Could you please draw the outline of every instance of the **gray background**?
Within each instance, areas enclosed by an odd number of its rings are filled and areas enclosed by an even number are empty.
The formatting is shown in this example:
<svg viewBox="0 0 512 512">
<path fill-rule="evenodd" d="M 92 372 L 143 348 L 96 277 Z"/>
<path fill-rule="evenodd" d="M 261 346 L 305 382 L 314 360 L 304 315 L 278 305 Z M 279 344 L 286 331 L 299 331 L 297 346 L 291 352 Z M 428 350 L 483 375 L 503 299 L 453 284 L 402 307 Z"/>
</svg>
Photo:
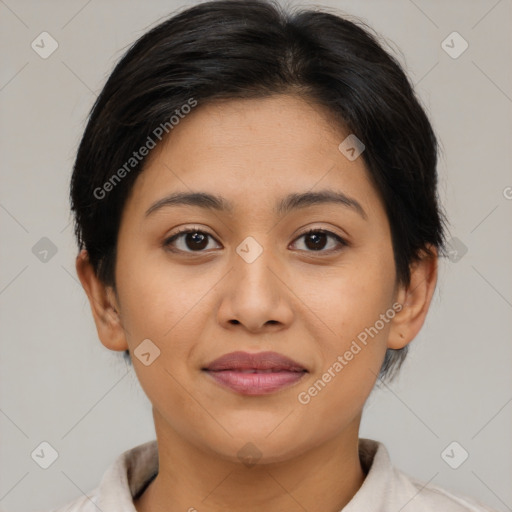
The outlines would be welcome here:
<svg viewBox="0 0 512 512">
<path fill-rule="evenodd" d="M 1 68 L 0 74 L 1 132 L 0 260 L 1 354 L 1 438 L 0 509 L 14 512 L 49 509 L 87 492 L 98 484 L 105 470 L 121 452 L 155 437 L 149 402 L 120 355 L 106 350 L 97 338 L 89 306 L 74 269 L 75 248 L 68 204 L 68 185 L 74 156 L 87 113 L 115 62 L 133 41 L 173 10 L 188 4 L 182 1 L 45 1 L 0 0 Z M 372 393 L 363 416 L 361 436 L 384 441 L 396 466 L 419 479 L 475 497 L 501 511 L 512 510 L 512 387 L 511 383 L 512 239 L 511 111 L 512 107 L 511 0 L 440 1 L 335 1 L 321 3 L 363 18 L 389 41 L 390 47 L 414 81 L 444 148 L 440 164 L 440 193 L 451 222 L 451 233 L 467 250 L 442 261 L 438 286 L 431 310 L 396 383 Z M 60 455 L 45 471 L 30 456 L 43 440 L 50 443 Z M 45 30 L 60 44 L 51 56 L 43 60 L 30 45 Z M 449 57 L 440 43 L 455 30 L 470 44 L 458 58 Z M 440 455 L 455 440 L 470 456 L 458 469 L 452 469 Z M 46 236 L 58 250 L 44 261 L 33 247 Z M 461 448 L 456 448 L 452 461 L 461 456 Z"/>
</svg>

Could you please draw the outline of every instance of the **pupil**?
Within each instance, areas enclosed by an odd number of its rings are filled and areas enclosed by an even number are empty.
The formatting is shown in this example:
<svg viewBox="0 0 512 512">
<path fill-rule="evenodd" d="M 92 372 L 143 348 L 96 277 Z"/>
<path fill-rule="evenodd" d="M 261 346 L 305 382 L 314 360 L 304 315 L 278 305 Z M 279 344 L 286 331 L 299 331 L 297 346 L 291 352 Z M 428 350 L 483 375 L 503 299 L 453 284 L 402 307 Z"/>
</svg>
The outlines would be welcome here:
<svg viewBox="0 0 512 512">
<path fill-rule="evenodd" d="M 189 249 L 200 249 L 204 248 L 207 244 L 207 237 L 202 234 L 196 232 L 187 235 L 187 245 Z M 189 236 L 193 241 L 193 247 L 188 246 Z"/>
<path fill-rule="evenodd" d="M 321 242 L 325 242 L 326 234 L 322 233 L 312 233 L 307 237 L 306 242 L 308 248 L 318 249 L 319 248 L 323 248 L 324 244 Z M 312 247 L 309 246 L 308 241 L 313 241 L 313 243 Z"/>
</svg>

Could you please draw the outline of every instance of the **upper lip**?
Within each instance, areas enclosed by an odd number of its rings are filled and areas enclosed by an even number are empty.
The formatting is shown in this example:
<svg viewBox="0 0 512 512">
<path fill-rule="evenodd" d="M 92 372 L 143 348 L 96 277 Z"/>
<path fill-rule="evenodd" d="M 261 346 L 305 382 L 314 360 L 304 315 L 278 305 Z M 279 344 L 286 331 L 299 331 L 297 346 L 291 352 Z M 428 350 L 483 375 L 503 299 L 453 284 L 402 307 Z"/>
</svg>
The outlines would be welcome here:
<svg viewBox="0 0 512 512">
<path fill-rule="evenodd" d="M 254 353 L 250 353 L 241 351 L 236 351 L 224 355 L 211 362 L 202 369 L 211 371 L 230 370 L 248 370 L 252 369 L 259 370 L 266 370 L 271 369 L 277 371 L 281 370 L 288 371 L 296 371 L 300 372 L 308 370 L 304 366 L 288 357 L 278 353 L 270 351 Z"/>
</svg>

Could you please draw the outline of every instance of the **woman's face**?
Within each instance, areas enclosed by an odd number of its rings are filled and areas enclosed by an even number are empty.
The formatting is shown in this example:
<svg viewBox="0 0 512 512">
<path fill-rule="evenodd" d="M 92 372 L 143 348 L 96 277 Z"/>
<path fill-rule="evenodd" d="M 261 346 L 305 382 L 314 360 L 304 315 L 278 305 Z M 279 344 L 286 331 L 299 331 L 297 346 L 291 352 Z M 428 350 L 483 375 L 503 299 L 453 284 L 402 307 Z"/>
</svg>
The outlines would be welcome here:
<svg viewBox="0 0 512 512">
<path fill-rule="evenodd" d="M 384 207 L 368 177 L 362 157 L 350 160 L 337 147 L 348 135 L 332 124 L 323 110 L 296 97 L 284 95 L 264 99 L 232 101 L 199 106 L 173 129 L 170 138 L 151 152 L 145 169 L 137 179 L 124 209 L 119 233 L 116 272 L 118 300 L 116 305 L 126 338 L 120 345 L 102 337 L 104 344 L 116 350 L 129 348 L 139 381 L 153 405 L 156 432 L 171 432 L 202 449 L 233 461 L 254 450 L 261 461 L 281 461 L 341 435 L 357 432 L 364 402 L 372 389 L 395 327 L 397 291 L 390 229 Z M 258 352 L 273 351 L 293 359 L 308 371 L 285 387 L 260 393 L 249 386 L 244 393 L 219 383 L 204 368 L 217 358 L 233 351 Z M 220 209 L 209 200 L 201 204 L 167 203 L 151 209 L 156 203 L 174 194 L 211 194 L 232 208 Z M 343 194 L 345 201 L 293 200 L 289 197 L 323 192 Z M 183 234 L 169 241 L 179 230 L 199 231 L 199 235 Z"/>
</svg>

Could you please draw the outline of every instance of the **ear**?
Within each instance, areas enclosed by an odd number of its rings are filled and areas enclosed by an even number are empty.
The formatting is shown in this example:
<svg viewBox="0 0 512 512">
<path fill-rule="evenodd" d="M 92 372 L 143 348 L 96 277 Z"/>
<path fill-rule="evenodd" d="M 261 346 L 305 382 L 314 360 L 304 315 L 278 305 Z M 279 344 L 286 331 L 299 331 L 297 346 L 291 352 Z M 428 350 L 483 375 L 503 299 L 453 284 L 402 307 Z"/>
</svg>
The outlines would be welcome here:
<svg viewBox="0 0 512 512">
<path fill-rule="evenodd" d="M 128 350 L 128 345 L 126 339 L 119 312 L 120 308 L 113 289 L 98 279 L 90 262 L 87 251 L 83 249 L 76 258 L 76 268 L 78 276 L 89 300 L 89 301 L 99 337 L 103 345 L 111 350 L 118 351 Z"/>
<path fill-rule="evenodd" d="M 389 334 L 387 347 L 393 349 L 401 349 L 413 340 L 420 330 L 426 318 L 435 289 L 438 273 L 438 254 L 437 249 L 433 246 L 429 246 L 432 255 L 424 253 L 419 261 L 414 262 L 411 266 L 411 277 L 409 286 L 405 287 L 401 286 L 396 295 L 396 302 L 401 304 L 402 308 L 396 314 L 391 323 Z"/>
</svg>

